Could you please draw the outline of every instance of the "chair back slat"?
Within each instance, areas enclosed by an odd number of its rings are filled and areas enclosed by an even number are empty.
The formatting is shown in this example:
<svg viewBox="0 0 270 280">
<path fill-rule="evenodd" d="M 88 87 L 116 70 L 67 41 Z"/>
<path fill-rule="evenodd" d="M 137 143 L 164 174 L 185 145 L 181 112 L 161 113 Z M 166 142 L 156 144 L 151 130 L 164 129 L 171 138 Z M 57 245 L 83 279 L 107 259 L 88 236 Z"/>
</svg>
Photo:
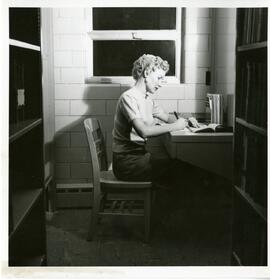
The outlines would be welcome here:
<svg viewBox="0 0 270 280">
<path fill-rule="evenodd" d="M 93 182 L 94 186 L 94 190 L 100 192 L 100 171 L 103 170 L 107 170 L 107 158 L 105 145 L 103 136 L 99 121 L 95 118 L 89 118 L 84 120 L 84 125 L 87 136 L 87 138 L 89 146 L 90 157 L 92 165 Z"/>
</svg>

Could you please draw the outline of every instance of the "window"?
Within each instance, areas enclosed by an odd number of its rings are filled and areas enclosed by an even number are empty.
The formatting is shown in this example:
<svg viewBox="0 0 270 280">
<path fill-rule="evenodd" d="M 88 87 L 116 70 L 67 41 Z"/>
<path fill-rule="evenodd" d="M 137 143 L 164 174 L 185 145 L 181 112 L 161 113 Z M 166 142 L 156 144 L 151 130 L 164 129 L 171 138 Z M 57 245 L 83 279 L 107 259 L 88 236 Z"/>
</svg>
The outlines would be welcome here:
<svg viewBox="0 0 270 280">
<path fill-rule="evenodd" d="M 174 7 L 148 7 L 144 8 L 140 7 L 123 7 L 111 8 L 113 7 L 103 8 L 95 7 L 91 9 L 91 28 L 89 33 L 91 54 L 90 58 L 93 62 L 89 68 L 90 81 L 119 82 L 130 82 L 133 80 L 131 76 L 132 65 L 135 60 L 140 56 L 147 53 L 157 55 L 168 61 L 170 65 L 170 69 L 167 75 L 166 82 L 180 82 L 181 24 L 181 9 Z"/>
</svg>

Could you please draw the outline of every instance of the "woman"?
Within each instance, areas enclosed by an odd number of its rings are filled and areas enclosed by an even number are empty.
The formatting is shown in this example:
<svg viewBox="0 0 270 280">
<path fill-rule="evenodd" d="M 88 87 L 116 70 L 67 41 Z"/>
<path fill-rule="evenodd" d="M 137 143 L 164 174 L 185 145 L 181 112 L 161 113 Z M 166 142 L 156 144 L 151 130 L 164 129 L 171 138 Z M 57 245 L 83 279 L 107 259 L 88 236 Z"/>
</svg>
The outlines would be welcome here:
<svg viewBox="0 0 270 280">
<path fill-rule="evenodd" d="M 176 119 L 176 117 L 168 114 L 161 109 L 155 101 L 151 99 L 151 95 L 155 94 L 161 86 L 165 76 L 169 69 L 169 63 L 158 56 L 148 54 L 144 54 L 134 62 L 133 66 L 132 75 L 136 82 L 134 86 L 122 94 L 119 99 L 116 110 L 114 122 L 113 137 L 113 172 L 118 179 L 132 181 L 147 181 L 151 180 L 155 183 L 168 183 L 169 179 L 172 179 L 173 175 L 180 168 L 183 172 L 186 167 L 184 163 L 180 161 L 167 160 L 153 158 L 145 149 L 145 143 L 147 138 L 178 130 L 184 129 L 188 122 L 183 118 Z M 158 125 L 158 121 L 165 122 L 161 125 Z"/>
</svg>

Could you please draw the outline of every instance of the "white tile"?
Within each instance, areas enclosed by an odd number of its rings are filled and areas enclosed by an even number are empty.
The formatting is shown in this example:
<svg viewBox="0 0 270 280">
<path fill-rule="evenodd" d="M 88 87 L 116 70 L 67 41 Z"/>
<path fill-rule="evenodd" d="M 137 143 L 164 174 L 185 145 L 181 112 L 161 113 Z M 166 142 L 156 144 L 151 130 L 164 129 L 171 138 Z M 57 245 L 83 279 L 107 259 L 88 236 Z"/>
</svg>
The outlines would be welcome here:
<svg viewBox="0 0 270 280">
<path fill-rule="evenodd" d="M 88 148 L 72 148 L 69 150 L 70 158 L 70 162 L 73 163 L 79 163 L 90 162 L 90 156 Z"/>
<path fill-rule="evenodd" d="M 62 18 L 77 18 L 81 19 L 84 18 L 84 8 L 77 8 L 74 7 L 70 8 L 63 8 L 59 9 L 59 16 Z"/>
<path fill-rule="evenodd" d="M 125 92 L 126 91 L 132 87 L 132 85 L 122 84 L 121 83 L 121 88 L 120 89 L 121 93 Z"/>
<path fill-rule="evenodd" d="M 217 80 L 216 78 L 217 83 L 228 83 L 228 84 L 236 82 L 235 81 L 235 68 L 217 68 L 216 72 Z"/>
<path fill-rule="evenodd" d="M 217 93 L 226 94 L 234 95 L 235 93 L 235 83 L 225 83 L 227 84 L 221 83 L 221 84 L 219 83 L 215 85 L 215 86 Z"/>
<path fill-rule="evenodd" d="M 207 18 L 187 18 L 186 21 L 186 34 L 210 34 L 211 32 L 211 19 Z"/>
<path fill-rule="evenodd" d="M 235 35 L 230 35 L 232 34 L 226 35 L 227 34 L 221 35 L 218 34 L 216 37 L 215 46 L 215 48 L 219 50 L 219 52 L 231 52 L 235 51 L 235 46 L 236 40 Z"/>
<path fill-rule="evenodd" d="M 205 17 L 209 17 L 209 8 L 186 8 L 186 18 L 193 17 L 191 18 Z"/>
<path fill-rule="evenodd" d="M 185 66 L 188 67 L 210 67 L 211 63 L 211 56 L 210 52 L 198 52 L 186 51 L 185 54 Z"/>
<path fill-rule="evenodd" d="M 88 144 L 86 134 L 85 132 L 71 132 L 70 135 L 71 143 L 71 147 L 88 147 Z"/>
<path fill-rule="evenodd" d="M 77 34 L 70 35 L 64 34 L 57 34 L 55 35 L 54 36 L 54 49 L 55 51 L 60 50 L 85 50 L 87 46 L 86 45 L 86 40 L 85 35 Z"/>
<path fill-rule="evenodd" d="M 236 20 L 233 18 L 220 18 L 216 20 L 215 32 L 218 34 L 236 34 Z"/>
<path fill-rule="evenodd" d="M 64 83 L 78 83 L 80 84 L 84 82 L 85 74 L 85 69 L 83 68 L 61 68 L 61 82 Z"/>
<path fill-rule="evenodd" d="M 232 95 L 227 95 L 227 122 L 228 126 L 233 126 L 234 124 L 234 118 L 235 98 L 234 94 L 230 94 Z"/>
<path fill-rule="evenodd" d="M 56 132 L 60 132 L 77 131 L 80 129 L 77 127 L 80 127 L 82 131 L 83 130 L 82 121 L 83 121 L 81 117 L 79 116 L 55 116 L 55 130 Z"/>
<path fill-rule="evenodd" d="M 171 112 L 177 111 L 177 100 L 158 100 L 158 104 L 162 107 L 164 111 L 168 113 Z"/>
<path fill-rule="evenodd" d="M 75 66 L 86 67 L 87 65 L 86 66 L 85 53 L 82 51 L 73 51 L 72 54 L 72 65 Z"/>
<path fill-rule="evenodd" d="M 182 85 L 164 85 L 163 87 L 159 89 L 155 95 L 154 94 L 153 99 L 159 99 L 157 100 L 163 99 L 167 99 L 165 100 L 172 99 L 183 99 L 184 97 L 184 86 Z"/>
<path fill-rule="evenodd" d="M 69 101 L 67 100 L 55 100 L 55 115 L 69 115 Z"/>
<path fill-rule="evenodd" d="M 215 53 L 216 68 L 217 67 L 225 67 L 223 68 L 234 67 L 235 65 L 235 61 L 236 57 L 235 52 L 222 52 L 218 50 Z"/>
<path fill-rule="evenodd" d="M 109 115 L 113 115 L 113 117 L 115 113 L 118 100 L 108 100 L 106 103 L 106 114 Z"/>
<path fill-rule="evenodd" d="M 196 83 L 205 84 L 206 71 L 209 69 L 205 68 L 199 68 L 185 67 L 185 83 Z"/>
<path fill-rule="evenodd" d="M 55 150 L 55 159 L 57 163 L 66 163 L 70 162 L 70 148 L 63 148 L 57 147 Z"/>
<path fill-rule="evenodd" d="M 72 163 L 71 166 L 71 178 L 92 178 L 92 171 L 91 164 L 87 163 Z"/>
<path fill-rule="evenodd" d="M 184 47 L 185 51 L 208 51 L 209 49 L 208 43 L 209 39 L 209 36 L 207 35 L 187 34 L 185 37 L 185 42 Z"/>
<path fill-rule="evenodd" d="M 182 101 L 178 101 L 178 108 L 179 112 L 184 113 L 204 113 L 205 111 L 205 101 L 203 100 L 180 100 Z"/>
<path fill-rule="evenodd" d="M 60 13 L 60 9 L 58 8 L 54 8 L 52 9 L 53 13 L 53 22 L 59 17 Z"/>
<path fill-rule="evenodd" d="M 87 32 L 84 19 L 76 18 L 57 18 L 54 22 L 54 31 L 53 29 L 54 34 L 83 34 Z"/>
<path fill-rule="evenodd" d="M 55 99 L 83 99 L 84 92 L 85 86 L 84 84 L 56 84 L 55 87 Z"/>
<path fill-rule="evenodd" d="M 236 17 L 236 8 L 217 8 L 216 11 L 216 17 L 221 18 L 221 17 L 234 18 Z"/>
<path fill-rule="evenodd" d="M 190 99 L 188 100 L 195 99 L 199 99 L 204 100 L 206 97 L 206 93 L 209 92 L 209 86 L 203 85 L 191 84 L 187 84 L 185 90 L 185 99 Z"/>
<path fill-rule="evenodd" d="M 114 118 L 111 116 L 107 116 L 101 115 L 103 116 L 98 116 L 98 118 L 101 124 L 102 128 L 105 134 L 106 131 L 107 132 L 112 133 L 114 122 Z"/>
<path fill-rule="evenodd" d="M 69 147 L 70 145 L 70 133 L 66 132 L 68 133 L 56 133 L 55 136 L 54 142 L 56 147 Z"/>
<path fill-rule="evenodd" d="M 54 79 L 55 83 L 60 83 L 61 81 L 61 68 L 54 68 Z"/>
<path fill-rule="evenodd" d="M 83 123 L 84 119 L 88 118 L 84 116 L 84 117 L 79 116 L 80 118 L 75 124 L 70 127 L 70 131 L 73 132 L 85 132 L 84 125 Z"/>
<path fill-rule="evenodd" d="M 55 51 L 54 54 L 54 66 L 59 67 L 63 67 L 72 66 L 72 55 L 71 51 Z"/>
<path fill-rule="evenodd" d="M 57 163 L 56 166 L 56 170 L 55 175 L 56 179 L 60 179 L 63 178 L 65 179 L 70 178 L 70 166 L 69 164 Z"/>
<path fill-rule="evenodd" d="M 87 84 L 84 92 L 84 96 L 83 99 L 106 99 L 104 100 L 110 99 L 114 99 L 118 100 L 120 96 L 120 84 L 89 84 L 88 86 Z"/>
<path fill-rule="evenodd" d="M 106 101 L 104 100 L 71 100 L 71 115 L 105 115 L 106 113 Z"/>
</svg>

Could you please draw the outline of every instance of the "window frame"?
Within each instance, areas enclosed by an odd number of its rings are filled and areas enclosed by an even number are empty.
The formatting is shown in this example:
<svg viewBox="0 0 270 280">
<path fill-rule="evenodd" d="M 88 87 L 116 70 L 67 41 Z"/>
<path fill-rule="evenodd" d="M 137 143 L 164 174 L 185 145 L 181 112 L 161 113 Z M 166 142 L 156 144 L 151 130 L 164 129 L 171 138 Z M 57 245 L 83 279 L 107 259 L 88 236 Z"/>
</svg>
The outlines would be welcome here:
<svg viewBox="0 0 270 280">
<path fill-rule="evenodd" d="M 93 41 L 96 40 L 108 41 L 113 40 L 113 41 L 118 40 L 170 40 L 175 41 L 175 76 L 167 76 L 163 82 L 165 84 L 180 84 L 181 66 L 182 30 L 182 8 L 175 5 L 174 5 L 168 7 L 176 9 L 176 29 L 164 30 L 93 30 L 93 25 L 92 18 L 93 8 L 98 8 L 98 6 L 92 6 L 88 10 L 88 28 L 87 37 L 88 55 L 86 56 L 87 62 L 87 77 L 86 81 L 90 83 L 112 83 L 131 84 L 135 82 L 132 76 L 94 76 L 93 69 L 93 63 L 89 63 L 89 61 L 93 61 Z M 138 8 L 137 6 L 126 5 L 122 7 L 131 7 Z M 152 7 L 164 8 L 159 5 L 152 5 Z M 109 6 L 106 8 L 114 8 Z"/>
</svg>

